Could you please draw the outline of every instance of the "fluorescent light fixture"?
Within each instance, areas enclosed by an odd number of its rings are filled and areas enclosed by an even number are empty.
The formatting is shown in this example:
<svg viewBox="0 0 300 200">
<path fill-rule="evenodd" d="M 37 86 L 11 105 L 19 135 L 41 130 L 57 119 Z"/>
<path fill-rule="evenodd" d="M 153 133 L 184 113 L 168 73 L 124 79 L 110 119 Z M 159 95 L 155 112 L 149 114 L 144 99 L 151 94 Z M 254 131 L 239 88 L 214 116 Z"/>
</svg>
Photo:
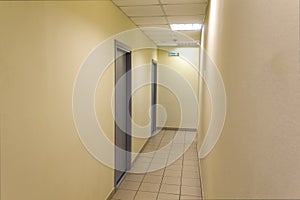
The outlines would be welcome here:
<svg viewBox="0 0 300 200">
<path fill-rule="evenodd" d="M 197 30 L 201 30 L 202 26 L 203 25 L 198 23 L 196 24 L 172 24 L 170 25 L 172 30 L 179 31 L 190 31 Z"/>
</svg>

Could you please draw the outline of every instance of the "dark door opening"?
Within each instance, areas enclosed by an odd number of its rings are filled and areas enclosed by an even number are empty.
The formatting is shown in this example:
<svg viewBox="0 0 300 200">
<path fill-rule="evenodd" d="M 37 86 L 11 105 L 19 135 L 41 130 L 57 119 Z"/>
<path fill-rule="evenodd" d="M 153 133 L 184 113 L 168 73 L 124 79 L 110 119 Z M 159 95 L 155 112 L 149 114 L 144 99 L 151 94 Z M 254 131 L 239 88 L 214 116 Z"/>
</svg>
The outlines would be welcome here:
<svg viewBox="0 0 300 200">
<path fill-rule="evenodd" d="M 115 49 L 115 112 L 115 184 L 116 188 L 119 185 L 127 171 L 131 166 L 131 109 L 132 111 L 131 100 L 131 52 L 129 48 L 125 45 L 117 41 L 116 40 Z"/>
<path fill-rule="evenodd" d="M 151 117 L 152 121 L 151 126 L 151 132 L 153 135 L 156 130 L 157 125 L 156 124 L 156 117 L 157 113 L 156 113 L 157 95 L 157 61 L 153 60 L 152 61 L 152 73 L 151 96 Z"/>
</svg>

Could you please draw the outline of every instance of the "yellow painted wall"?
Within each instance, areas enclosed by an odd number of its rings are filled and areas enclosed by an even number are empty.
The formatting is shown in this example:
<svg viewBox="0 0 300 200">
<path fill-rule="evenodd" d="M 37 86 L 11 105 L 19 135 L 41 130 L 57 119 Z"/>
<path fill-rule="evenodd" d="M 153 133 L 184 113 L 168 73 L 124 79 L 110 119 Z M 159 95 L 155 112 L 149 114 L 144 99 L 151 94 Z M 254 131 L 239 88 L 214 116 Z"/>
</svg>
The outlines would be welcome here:
<svg viewBox="0 0 300 200">
<path fill-rule="evenodd" d="M 72 97 L 73 85 L 78 71 L 81 64 L 95 46 L 105 39 L 122 31 L 135 27 L 129 19 L 109 1 L 51 1 L 47 2 L 0 2 L 0 9 L 0 95 L 1 171 L 1 199 L 6 200 L 35 200 L 59 199 L 70 200 L 105 199 L 113 188 L 113 170 L 96 161 L 87 151 L 81 143 L 75 129 L 72 112 Z M 110 115 L 110 99 L 102 98 L 102 102 L 97 107 L 98 118 L 103 123 L 107 135 L 113 140 L 114 125 Z M 104 83 L 104 97 L 110 97 L 114 82 L 113 67 L 110 67 L 100 82 Z M 134 149 L 139 149 L 143 142 L 133 143 Z M 146 53 L 145 58 L 148 63 L 153 54 Z M 98 111 L 103 108 L 106 115 Z M 97 98 L 103 94 L 97 92 Z M 140 101 L 138 97 L 134 101 Z M 144 55 L 141 53 L 136 56 Z"/>
<path fill-rule="evenodd" d="M 220 70 L 225 84 L 227 95 L 227 116 L 224 128 L 220 139 L 210 154 L 205 158 L 201 160 L 201 171 L 203 180 L 204 198 L 212 199 L 300 199 L 300 193 L 300 150 L 299 120 L 300 112 L 300 78 L 299 55 L 299 0 L 211 0 L 210 11 L 205 26 L 203 45 L 208 54 Z M 207 76 L 214 76 L 207 68 Z M 207 94 L 202 98 L 209 98 Z"/>
<path fill-rule="evenodd" d="M 132 102 L 133 106 L 132 111 L 133 120 L 136 126 L 145 127 L 149 127 L 144 131 L 139 131 L 139 129 L 133 128 L 133 137 L 134 135 L 132 146 L 132 151 L 138 153 L 144 145 L 147 140 L 145 137 L 150 137 L 151 131 L 151 85 L 149 84 L 142 87 L 135 91 L 132 98 Z M 152 70 L 151 72 L 152 64 L 152 59 L 157 60 L 157 53 L 156 49 L 149 48 L 149 49 L 138 50 L 133 52 L 133 63 L 134 69 L 141 67 L 143 70 L 133 72 L 133 85 L 135 84 L 139 85 L 139 80 L 146 80 L 150 83 L 152 75 Z M 136 159 L 133 156 L 132 159 Z"/>
<path fill-rule="evenodd" d="M 197 48 L 188 47 L 178 48 L 163 47 L 158 50 L 158 59 L 159 63 L 158 72 L 158 80 L 169 80 L 171 87 L 178 88 L 185 83 L 189 84 L 191 90 L 195 96 L 196 102 L 198 97 L 198 85 L 199 77 L 197 71 L 198 66 L 199 68 L 199 49 Z M 196 129 L 198 127 L 193 125 L 192 121 L 196 120 L 197 116 L 190 115 L 190 124 L 180 124 L 181 118 L 181 112 L 185 112 L 182 107 L 183 104 L 189 105 L 189 101 L 190 101 L 192 97 L 188 95 L 184 96 L 184 98 L 180 100 L 176 93 L 171 91 L 169 86 L 164 86 L 158 85 L 158 104 L 165 108 L 166 113 L 167 117 L 165 125 L 163 123 L 162 116 L 158 115 L 158 126 L 162 127 L 183 128 L 192 128 Z M 180 79 L 176 78 L 170 73 L 166 71 L 161 70 L 162 67 L 166 67 L 169 68 L 180 75 Z M 185 54 L 180 53 L 180 57 L 170 57 L 168 53 L 172 51 L 179 52 L 185 52 Z M 193 108 L 194 111 L 197 108 Z M 181 91 L 184 93 L 186 91 Z"/>
<path fill-rule="evenodd" d="M 199 118 L 198 130 L 197 143 L 198 143 L 197 147 L 198 151 L 200 151 L 201 145 L 204 140 L 210 124 L 212 115 L 211 116 L 211 111 L 212 105 L 211 98 L 207 85 L 203 79 L 202 76 L 199 80 L 199 98 L 198 100 L 200 109 Z"/>
</svg>

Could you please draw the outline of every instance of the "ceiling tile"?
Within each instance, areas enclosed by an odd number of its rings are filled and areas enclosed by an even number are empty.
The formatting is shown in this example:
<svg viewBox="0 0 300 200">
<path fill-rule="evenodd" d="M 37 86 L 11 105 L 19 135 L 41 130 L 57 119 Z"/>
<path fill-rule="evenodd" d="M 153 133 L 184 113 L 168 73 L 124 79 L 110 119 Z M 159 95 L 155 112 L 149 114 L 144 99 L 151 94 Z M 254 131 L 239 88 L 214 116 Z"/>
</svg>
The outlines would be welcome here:
<svg viewBox="0 0 300 200">
<path fill-rule="evenodd" d="M 177 47 L 178 46 L 177 43 L 173 42 L 174 43 L 164 43 L 157 41 L 156 42 L 157 46 L 162 47 L 174 47 L 172 46 Z"/>
<path fill-rule="evenodd" d="M 172 31 L 169 29 L 161 29 L 151 30 L 147 30 L 147 28 L 144 28 L 142 29 L 145 34 L 146 32 L 146 34 L 154 37 L 155 36 L 159 36 L 164 37 L 168 36 L 168 37 L 172 36 L 171 37 L 174 35 L 173 31 Z"/>
<path fill-rule="evenodd" d="M 187 41 L 185 42 L 179 42 L 176 44 L 180 47 L 199 47 L 199 41 L 195 41 L 189 42 L 191 41 Z"/>
<path fill-rule="evenodd" d="M 166 13 L 166 15 L 170 16 L 179 15 L 188 15 L 186 16 L 193 15 L 201 15 L 205 14 L 206 10 L 206 4 L 184 4 L 180 5 L 179 4 L 175 5 L 164 5 L 163 7 Z"/>
<path fill-rule="evenodd" d="M 145 34 L 159 46 L 193 46 L 198 45 L 200 37 L 200 31 L 182 31 L 180 32 L 172 31 L 168 23 L 202 23 L 204 19 L 208 0 L 112 0 L 114 4 L 116 4 Z M 164 9 L 163 11 L 162 6 Z"/>
<path fill-rule="evenodd" d="M 125 13 L 126 15 L 131 17 L 134 16 L 163 16 L 164 14 L 160 6 L 132 6 L 128 7 L 121 7 L 121 8 Z"/>
<path fill-rule="evenodd" d="M 193 39 L 189 36 L 186 34 L 178 32 L 175 32 L 177 33 L 173 35 L 173 39 L 174 38 L 181 41 L 192 41 Z"/>
<path fill-rule="evenodd" d="M 170 26 L 168 25 L 152 24 L 145 24 L 143 25 L 139 25 L 139 26 L 141 29 L 149 27 L 147 28 L 151 27 L 158 28 L 166 29 L 170 29 Z"/>
<path fill-rule="evenodd" d="M 161 3 L 164 4 L 183 4 L 198 3 L 207 3 L 207 0 L 161 0 Z"/>
<path fill-rule="evenodd" d="M 131 18 L 134 23 L 138 25 L 156 24 L 158 25 L 159 24 L 163 24 L 167 25 L 168 24 L 167 21 L 165 17 L 133 17 Z"/>
<path fill-rule="evenodd" d="M 199 31 L 180 31 L 180 33 L 181 33 L 189 37 L 190 37 L 195 40 L 199 40 L 200 38 L 200 36 L 201 32 Z"/>
<path fill-rule="evenodd" d="M 195 23 L 203 23 L 203 22 L 205 15 L 195 15 L 193 16 L 173 16 L 167 17 L 170 24 L 178 24 Z"/>
<path fill-rule="evenodd" d="M 159 1 L 157 0 L 111 0 L 118 6 L 131 6 L 146 5 L 150 5 L 159 4 Z"/>
</svg>

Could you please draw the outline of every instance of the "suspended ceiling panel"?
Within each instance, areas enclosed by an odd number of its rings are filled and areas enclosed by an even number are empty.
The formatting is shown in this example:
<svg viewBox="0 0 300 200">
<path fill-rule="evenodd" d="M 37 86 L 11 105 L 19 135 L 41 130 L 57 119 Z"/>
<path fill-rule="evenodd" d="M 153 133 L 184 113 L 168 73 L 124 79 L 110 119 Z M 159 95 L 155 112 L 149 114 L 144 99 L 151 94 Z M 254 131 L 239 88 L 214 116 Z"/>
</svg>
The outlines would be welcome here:
<svg viewBox="0 0 300 200">
<path fill-rule="evenodd" d="M 192 23 L 203 23 L 205 16 L 206 15 L 194 15 L 192 16 L 168 16 L 167 19 L 170 24 L 176 24 L 181 23 L 185 24 Z"/>
<path fill-rule="evenodd" d="M 164 29 L 170 29 L 169 25 L 165 24 L 160 24 L 156 25 L 150 24 L 142 24 L 144 25 L 139 25 L 139 28 L 143 29 L 144 28 L 148 27 L 152 27 Z"/>
<path fill-rule="evenodd" d="M 160 25 L 160 24 L 162 25 L 167 24 L 167 21 L 165 17 L 135 17 L 131 18 L 133 22 L 137 25 L 152 25 L 150 24 Z"/>
<path fill-rule="evenodd" d="M 185 16 L 196 15 L 201 15 L 205 14 L 206 10 L 206 4 L 179 4 L 175 5 L 164 5 L 163 8 L 164 9 L 167 16 L 174 16 L 174 15 L 178 16 L 182 16 L 187 15 Z"/>
<path fill-rule="evenodd" d="M 122 9 L 126 15 L 131 17 L 138 16 L 142 16 L 140 17 L 147 16 L 163 16 L 164 14 L 161 7 L 159 6 L 154 6 L 150 5 L 148 6 L 138 6 L 122 7 Z"/>
<path fill-rule="evenodd" d="M 203 23 L 205 17 L 207 5 L 207 0 L 113 0 L 111 1 L 125 13 L 145 34 L 159 46 L 193 46 L 198 45 L 200 38 L 200 31 L 182 31 L 179 32 L 170 30 L 170 24 L 180 24 L 199 23 Z"/>
<path fill-rule="evenodd" d="M 201 3 L 207 3 L 207 0 L 161 0 L 161 3 L 164 4 L 186 4 Z"/>
<path fill-rule="evenodd" d="M 133 6 L 148 5 L 160 5 L 159 0 L 113 0 L 114 3 L 119 6 Z"/>
</svg>

